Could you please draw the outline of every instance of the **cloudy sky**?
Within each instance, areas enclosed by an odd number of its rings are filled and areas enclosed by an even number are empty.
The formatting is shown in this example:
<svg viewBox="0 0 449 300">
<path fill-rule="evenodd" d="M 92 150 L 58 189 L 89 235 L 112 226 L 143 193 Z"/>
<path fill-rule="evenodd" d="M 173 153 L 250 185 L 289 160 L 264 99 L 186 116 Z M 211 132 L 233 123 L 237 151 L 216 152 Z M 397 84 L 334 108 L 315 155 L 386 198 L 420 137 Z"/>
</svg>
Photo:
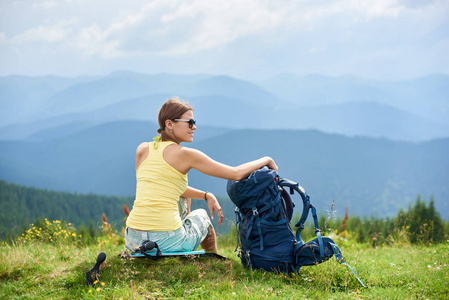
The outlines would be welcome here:
<svg viewBox="0 0 449 300">
<path fill-rule="evenodd" d="M 370 78 L 391 80 L 418 77 L 437 72 L 449 74 L 449 0 L 282 0 L 274 1 L 260 0 L 145 0 L 26 0 L 20 1 L 0 0 L 0 74 L 45 75 L 51 74 L 71 76 L 90 74 L 106 74 L 118 70 L 129 70 L 153 74 L 163 72 L 187 74 L 205 73 L 212 74 L 224 74 L 245 79 L 262 79 L 285 72 L 301 75 L 315 73 L 334 76 L 350 74 Z"/>
</svg>

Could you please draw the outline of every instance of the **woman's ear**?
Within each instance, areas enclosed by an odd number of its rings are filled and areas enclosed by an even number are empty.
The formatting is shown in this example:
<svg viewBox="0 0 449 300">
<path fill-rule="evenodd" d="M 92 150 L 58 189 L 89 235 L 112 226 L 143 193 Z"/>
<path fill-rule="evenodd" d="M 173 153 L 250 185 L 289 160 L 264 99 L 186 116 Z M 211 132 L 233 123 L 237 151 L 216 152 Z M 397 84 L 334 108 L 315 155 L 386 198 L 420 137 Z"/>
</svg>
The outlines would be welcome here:
<svg viewBox="0 0 449 300">
<path fill-rule="evenodd" d="M 169 130 L 173 128 L 173 122 L 170 120 L 166 120 L 165 123 L 165 128 L 169 129 Z"/>
</svg>

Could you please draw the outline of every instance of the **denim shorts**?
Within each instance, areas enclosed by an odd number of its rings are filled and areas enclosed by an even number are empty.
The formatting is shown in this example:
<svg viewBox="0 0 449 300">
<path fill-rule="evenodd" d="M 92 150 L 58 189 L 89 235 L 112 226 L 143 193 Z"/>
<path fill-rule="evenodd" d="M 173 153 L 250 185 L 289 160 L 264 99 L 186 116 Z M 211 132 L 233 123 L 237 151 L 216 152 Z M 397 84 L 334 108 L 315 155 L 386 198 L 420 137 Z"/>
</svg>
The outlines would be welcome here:
<svg viewBox="0 0 449 300">
<path fill-rule="evenodd" d="M 159 249 L 163 252 L 182 252 L 195 250 L 205 238 L 212 227 L 212 225 L 207 213 L 204 209 L 197 209 L 186 215 L 186 207 L 185 200 L 181 198 L 179 206 L 181 217 L 183 221 L 183 225 L 179 229 L 172 231 L 142 231 L 134 230 L 128 227 L 125 229 L 125 241 L 126 248 L 133 251 L 142 246 L 143 241 L 149 240 L 158 244 Z M 157 252 L 154 248 L 152 251 Z"/>
</svg>

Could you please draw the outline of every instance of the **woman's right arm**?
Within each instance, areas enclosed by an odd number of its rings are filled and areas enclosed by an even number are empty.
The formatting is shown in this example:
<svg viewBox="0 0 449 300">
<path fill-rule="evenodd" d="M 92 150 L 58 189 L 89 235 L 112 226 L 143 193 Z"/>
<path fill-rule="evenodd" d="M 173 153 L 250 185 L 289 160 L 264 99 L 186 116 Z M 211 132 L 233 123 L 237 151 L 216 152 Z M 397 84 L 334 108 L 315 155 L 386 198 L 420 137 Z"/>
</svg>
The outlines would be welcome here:
<svg viewBox="0 0 449 300">
<path fill-rule="evenodd" d="M 189 167 L 197 170 L 207 175 L 235 181 L 238 181 L 249 176 L 250 173 L 264 166 L 268 166 L 271 169 L 278 171 L 278 168 L 273 159 L 268 156 L 233 167 L 216 161 L 212 159 L 202 152 L 198 150 L 185 147 L 181 150 L 189 163 Z"/>
</svg>

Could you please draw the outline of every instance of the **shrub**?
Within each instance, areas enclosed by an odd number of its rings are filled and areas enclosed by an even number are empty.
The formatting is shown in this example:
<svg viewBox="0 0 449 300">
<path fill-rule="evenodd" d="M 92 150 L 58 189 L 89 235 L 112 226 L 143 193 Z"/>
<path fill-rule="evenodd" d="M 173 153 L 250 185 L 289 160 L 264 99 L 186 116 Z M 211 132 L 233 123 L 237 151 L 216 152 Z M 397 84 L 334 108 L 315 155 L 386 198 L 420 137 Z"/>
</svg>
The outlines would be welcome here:
<svg viewBox="0 0 449 300">
<path fill-rule="evenodd" d="M 70 244 L 77 243 L 81 243 L 82 239 L 82 235 L 77 233 L 76 229 L 71 223 L 67 223 L 63 221 L 57 220 L 49 221 L 46 217 L 45 219 L 41 219 L 32 224 L 29 225 L 29 228 L 22 233 L 18 240 L 19 242 L 38 241 L 49 243 L 65 243 Z"/>
</svg>

